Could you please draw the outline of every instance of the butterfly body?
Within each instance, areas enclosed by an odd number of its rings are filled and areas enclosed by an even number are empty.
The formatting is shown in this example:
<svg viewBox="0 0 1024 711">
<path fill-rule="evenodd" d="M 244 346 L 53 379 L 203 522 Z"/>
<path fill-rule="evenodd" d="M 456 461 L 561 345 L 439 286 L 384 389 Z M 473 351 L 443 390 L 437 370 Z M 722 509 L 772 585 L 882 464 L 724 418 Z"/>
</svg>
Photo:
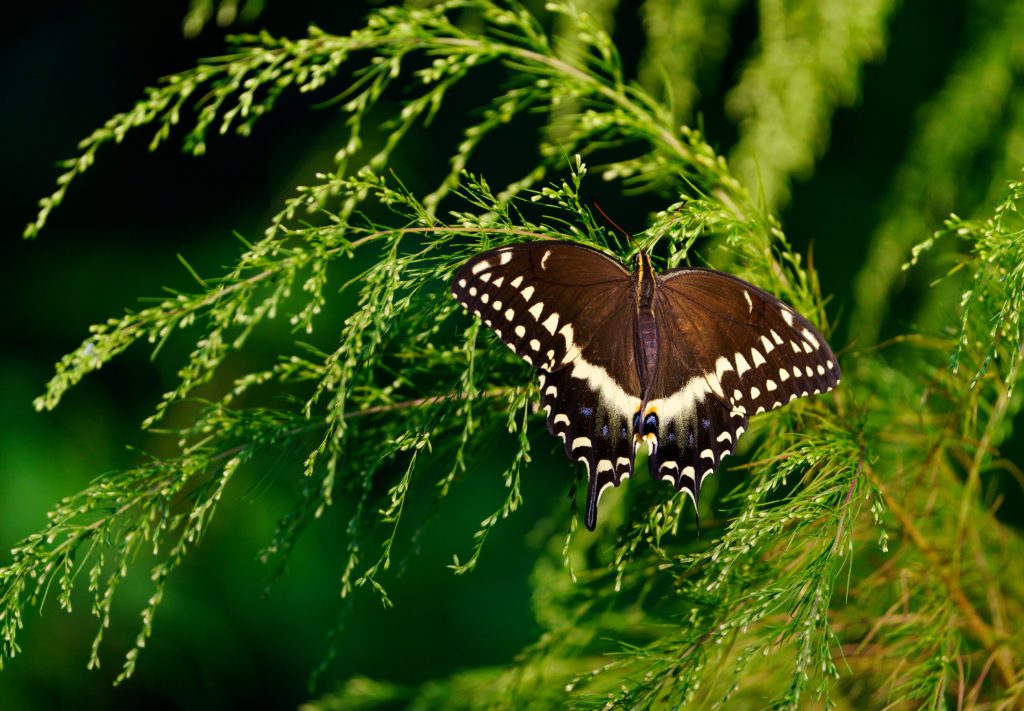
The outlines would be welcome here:
<svg viewBox="0 0 1024 711">
<path fill-rule="evenodd" d="M 601 493 L 632 475 L 635 452 L 646 443 L 651 475 L 690 495 L 696 504 L 702 482 L 734 448 L 751 415 L 778 407 L 800 396 L 831 390 L 839 381 L 839 369 L 831 350 L 810 323 L 774 296 L 730 275 L 706 269 L 680 269 L 657 274 L 646 251 L 637 254 L 632 272 L 598 250 L 568 242 L 535 242 L 499 248 L 473 257 L 455 273 L 451 288 L 456 299 L 493 329 L 509 348 L 539 370 L 541 401 L 549 431 L 562 439 L 568 458 L 585 463 L 588 476 L 586 527 L 594 529 Z"/>
</svg>

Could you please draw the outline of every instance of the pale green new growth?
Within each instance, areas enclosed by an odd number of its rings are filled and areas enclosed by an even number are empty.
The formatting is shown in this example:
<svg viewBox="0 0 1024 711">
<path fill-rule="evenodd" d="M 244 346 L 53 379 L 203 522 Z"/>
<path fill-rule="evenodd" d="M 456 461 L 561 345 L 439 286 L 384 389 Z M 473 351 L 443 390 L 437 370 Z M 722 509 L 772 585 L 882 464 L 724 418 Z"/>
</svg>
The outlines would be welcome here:
<svg viewBox="0 0 1024 711">
<path fill-rule="evenodd" d="M 172 571 L 198 545 L 224 491 L 284 452 L 299 452 L 290 470 L 306 487 L 261 554 L 277 573 L 302 533 L 341 497 L 350 505 L 338 591 L 354 606 L 368 589 L 386 606 L 393 565 L 465 476 L 497 476 L 508 490 L 450 566 L 467 574 L 487 552 L 487 534 L 525 505 L 519 481 L 528 474 L 532 448 L 547 439 L 532 371 L 457 307 L 447 291 L 452 272 L 470 255 L 498 245 L 541 239 L 572 239 L 624 255 L 580 200 L 584 180 L 620 181 L 627 190 L 673 195 L 637 241 L 655 247 L 660 269 L 699 259 L 723 266 L 779 296 L 830 332 L 817 277 L 700 131 L 674 122 L 693 102 L 692 78 L 678 81 L 674 109 L 625 79 L 618 52 L 600 22 L 576 6 L 551 2 L 540 17 L 515 2 L 452 0 L 427 7 L 384 7 L 346 37 L 312 29 L 305 39 L 239 36 L 230 54 L 170 77 L 85 140 L 26 234 L 34 236 L 100 147 L 144 126 L 154 131 L 153 148 L 179 123 L 189 126 L 185 149 L 202 154 L 211 131 L 249 133 L 284 91 L 312 92 L 342 109 L 349 132 L 335 165 L 287 202 L 258 241 L 242 244 L 236 264 L 218 277 L 196 279 L 201 287 L 96 326 L 80 347 L 62 359 L 36 406 L 52 409 L 70 387 L 140 340 L 157 352 L 170 337 L 192 344 L 176 385 L 157 403 L 148 428 L 205 384 L 210 395 L 190 424 L 176 432 L 179 455 L 99 478 L 55 507 L 45 528 L 17 545 L 12 564 L 0 570 L 0 664 L 16 654 L 25 609 L 42 606 L 48 590 L 67 608 L 75 585 L 87 587 L 99 624 L 92 665 L 120 582 L 143 550 L 152 553 L 153 592 L 118 680 L 133 672 Z M 979 495 L 1022 400 L 1013 391 L 1021 363 L 1024 243 L 1019 217 L 1024 188 L 1016 181 L 989 220 L 950 220 L 946 229 L 966 241 L 972 272 L 960 311 L 944 323 L 957 337 L 907 336 L 899 351 L 913 353 L 921 367 L 904 373 L 878 350 L 843 352 L 840 389 L 753 419 L 737 458 L 704 484 L 700 539 L 685 498 L 667 488 L 630 483 L 608 502 L 597 534 L 584 533 L 560 503 L 545 525 L 552 533 L 532 575 L 533 606 L 543 633 L 507 667 L 475 669 L 413 688 L 356 677 L 311 707 L 346 708 L 405 703 L 421 708 L 563 706 L 591 708 L 755 707 L 953 705 L 960 699 L 1010 708 L 1020 703 L 1022 642 L 1011 626 L 1024 607 L 1024 589 L 990 573 L 1021 561 L 1021 537 L 996 518 Z M 767 126 L 788 125 L 798 162 L 771 165 L 770 206 L 820 152 L 834 107 L 855 97 L 860 63 L 879 52 L 890 4 L 798 3 L 819 8 L 794 25 L 774 16 L 784 9 L 763 2 L 763 56 L 750 65 L 733 97 L 744 116 L 774 80 L 809 83 L 813 103 L 791 115 L 751 114 L 737 150 L 748 175 Z M 502 71 L 458 143 L 437 189 L 415 196 L 389 170 L 391 156 L 411 130 L 442 114 L 448 90 L 486 64 Z M 551 120 L 537 140 L 541 162 L 515 182 L 497 187 L 467 170 L 476 148 L 504 124 L 538 110 Z M 274 365 L 225 382 L 221 366 L 257 329 L 287 318 L 295 337 Z M 404 89 L 379 146 L 368 147 L 363 126 L 391 85 Z M 683 3 L 678 11 L 724 24 L 737 4 Z M 819 54 L 810 75 L 788 72 L 797 58 L 783 53 L 794 37 Z M 509 442 L 512 456 L 481 466 L 488 441 Z M 662 37 L 649 48 L 644 81 L 667 50 Z M 346 309 L 340 332 L 324 328 L 324 313 Z M 650 22 L 670 10 L 660 0 L 644 6 Z M 693 74 L 699 61 L 681 54 L 678 65 Z"/>
</svg>

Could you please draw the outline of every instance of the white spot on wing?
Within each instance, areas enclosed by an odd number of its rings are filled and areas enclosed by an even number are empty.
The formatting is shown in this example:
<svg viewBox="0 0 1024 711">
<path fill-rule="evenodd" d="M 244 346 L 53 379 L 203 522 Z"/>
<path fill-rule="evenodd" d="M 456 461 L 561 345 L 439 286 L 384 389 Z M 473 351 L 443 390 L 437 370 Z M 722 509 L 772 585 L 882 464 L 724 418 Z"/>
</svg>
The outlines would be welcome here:
<svg viewBox="0 0 1024 711">
<path fill-rule="evenodd" d="M 546 264 L 551 255 L 551 250 L 546 250 L 541 260 L 541 268 L 546 270 Z"/>
<path fill-rule="evenodd" d="M 793 314 L 789 309 L 785 307 L 781 307 L 780 312 L 784 321 L 790 326 L 793 327 Z"/>
<path fill-rule="evenodd" d="M 586 437 L 576 437 L 572 442 L 571 449 L 575 450 L 579 448 L 589 448 L 593 445 L 590 439 Z"/>
<path fill-rule="evenodd" d="M 482 260 L 474 265 L 470 271 L 474 274 L 478 274 L 483 271 L 487 270 L 491 268 L 491 264 L 486 260 Z"/>
<path fill-rule="evenodd" d="M 492 286 L 496 288 L 500 288 L 504 281 L 504 276 L 501 276 L 493 282 Z"/>
<path fill-rule="evenodd" d="M 524 337 L 526 331 L 525 327 L 521 325 L 517 325 L 515 328 L 515 334 L 520 338 Z"/>
<path fill-rule="evenodd" d="M 505 311 L 505 315 L 506 319 L 510 321 L 513 320 L 515 314 L 513 309 L 509 308 L 511 309 L 509 309 Z"/>
<path fill-rule="evenodd" d="M 711 449 L 704 449 L 699 456 L 702 458 L 706 458 L 711 459 L 713 462 L 715 458 L 714 453 Z"/>
<path fill-rule="evenodd" d="M 566 346 L 566 352 L 562 359 L 562 363 L 568 363 L 577 359 L 580 355 L 580 350 L 574 341 L 574 332 L 571 324 L 565 324 L 559 331 L 564 338 Z M 607 376 L 606 371 L 604 376 Z"/>
<path fill-rule="evenodd" d="M 790 376 L 788 371 L 784 368 L 780 368 L 779 375 L 780 379 L 784 382 L 789 379 Z"/>
<path fill-rule="evenodd" d="M 510 262 L 512 258 L 511 250 L 505 250 L 500 253 L 500 264 L 504 265 Z"/>
<path fill-rule="evenodd" d="M 774 348 L 774 346 L 770 340 L 766 337 L 762 335 L 761 338 L 761 342 L 763 346 L 766 353 L 770 353 Z"/>
<path fill-rule="evenodd" d="M 529 309 L 529 313 L 536 319 L 534 320 L 539 320 L 543 311 L 543 302 L 537 302 L 534 306 Z"/>
<path fill-rule="evenodd" d="M 596 472 L 599 474 L 605 471 L 615 471 L 611 460 L 607 459 L 603 459 L 598 461 Z"/>
<path fill-rule="evenodd" d="M 559 317 L 558 313 L 552 312 L 548 318 L 544 321 L 543 326 L 548 329 L 548 330 L 553 336 L 557 329 Z"/>
<path fill-rule="evenodd" d="M 458 283 L 459 287 L 461 288 L 465 288 L 467 284 L 467 283 L 466 279 L 460 279 Z"/>
<path fill-rule="evenodd" d="M 777 385 L 773 380 L 769 379 L 766 382 L 766 387 L 768 391 L 773 391 L 777 389 Z"/>
<path fill-rule="evenodd" d="M 758 367 L 766 362 L 764 358 L 760 352 L 756 348 L 752 348 L 751 351 L 752 358 L 755 368 Z"/>
<path fill-rule="evenodd" d="M 480 276 L 480 280 L 486 283 L 490 281 L 491 277 L 491 273 L 485 273 Z"/>
<path fill-rule="evenodd" d="M 540 342 L 536 339 L 531 339 L 529 343 L 531 349 L 535 351 L 539 351 L 540 347 Z"/>
<path fill-rule="evenodd" d="M 771 329 L 770 333 L 776 345 L 782 345 L 783 341 L 777 332 Z"/>
<path fill-rule="evenodd" d="M 570 422 L 568 416 L 562 413 L 560 413 L 555 415 L 553 422 L 556 425 L 564 422 L 567 426 Z"/>
<path fill-rule="evenodd" d="M 753 304 L 749 292 L 744 288 L 743 293 L 748 306 L 748 313 L 752 313 L 753 309 Z"/>
<path fill-rule="evenodd" d="M 734 369 L 733 365 L 729 360 L 729 359 L 723 356 L 716 361 L 715 368 L 716 379 L 720 381 L 724 373 Z"/>
<path fill-rule="evenodd" d="M 727 441 L 732 442 L 732 435 L 728 431 L 724 431 L 719 434 L 716 441 L 720 442 Z"/>
<path fill-rule="evenodd" d="M 511 281 L 510 284 L 513 288 L 518 288 L 520 284 L 521 284 L 523 280 L 523 276 L 521 274 Z"/>
<path fill-rule="evenodd" d="M 725 396 L 721 383 L 716 374 L 712 372 L 707 372 L 705 377 L 712 391 L 719 397 L 724 398 Z"/>
<path fill-rule="evenodd" d="M 534 292 L 534 286 L 528 286 L 522 290 L 521 294 L 524 300 L 528 301 L 532 296 Z"/>
<path fill-rule="evenodd" d="M 736 365 L 736 371 L 738 376 L 742 376 L 743 373 L 750 370 L 750 366 L 744 357 L 740 352 L 735 355 Z"/>
<path fill-rule="evenodd" d="M 752 399 L 757 399 L 760 395 L 760 390 L 755 386 L 756 387 L 752 387 L 750 391 L 750 395 Z"/>
</svg>

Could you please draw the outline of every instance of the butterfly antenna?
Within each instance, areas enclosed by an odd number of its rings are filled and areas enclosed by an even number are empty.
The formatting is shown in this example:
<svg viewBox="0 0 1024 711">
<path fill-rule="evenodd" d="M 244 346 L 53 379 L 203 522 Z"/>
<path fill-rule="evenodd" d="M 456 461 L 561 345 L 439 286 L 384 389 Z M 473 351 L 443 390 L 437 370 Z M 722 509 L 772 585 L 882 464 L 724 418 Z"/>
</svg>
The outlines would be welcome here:
<svg viewBox="0 0 1024 711">
<path fill-rule="evenodd" d="M 627 239 L 638 251 L 640 248 L 636 241 L 633 239 L 632 235 L 621 227 L 609 217 L 605 211 L 601 208 L 597 201 L 592 198 L 591 203 L 594 207 L 604 219 L 623 235 L 624 235 Z"/>
</svg>

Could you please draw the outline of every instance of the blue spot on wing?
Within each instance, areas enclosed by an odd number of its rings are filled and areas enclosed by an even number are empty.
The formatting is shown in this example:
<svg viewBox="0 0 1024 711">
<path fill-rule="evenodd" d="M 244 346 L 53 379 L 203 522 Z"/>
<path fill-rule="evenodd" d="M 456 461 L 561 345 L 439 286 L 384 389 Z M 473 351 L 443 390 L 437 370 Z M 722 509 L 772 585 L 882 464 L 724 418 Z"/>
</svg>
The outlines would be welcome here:
<svg viewBox="0 0 1024 711">
<path fill-rule="evenodd" d="M 594 411 L 592 407 L 582 406 L 580 408 L 580 412 L 583 416 L 588 417 L 592 415 Z"/>
</svg>

